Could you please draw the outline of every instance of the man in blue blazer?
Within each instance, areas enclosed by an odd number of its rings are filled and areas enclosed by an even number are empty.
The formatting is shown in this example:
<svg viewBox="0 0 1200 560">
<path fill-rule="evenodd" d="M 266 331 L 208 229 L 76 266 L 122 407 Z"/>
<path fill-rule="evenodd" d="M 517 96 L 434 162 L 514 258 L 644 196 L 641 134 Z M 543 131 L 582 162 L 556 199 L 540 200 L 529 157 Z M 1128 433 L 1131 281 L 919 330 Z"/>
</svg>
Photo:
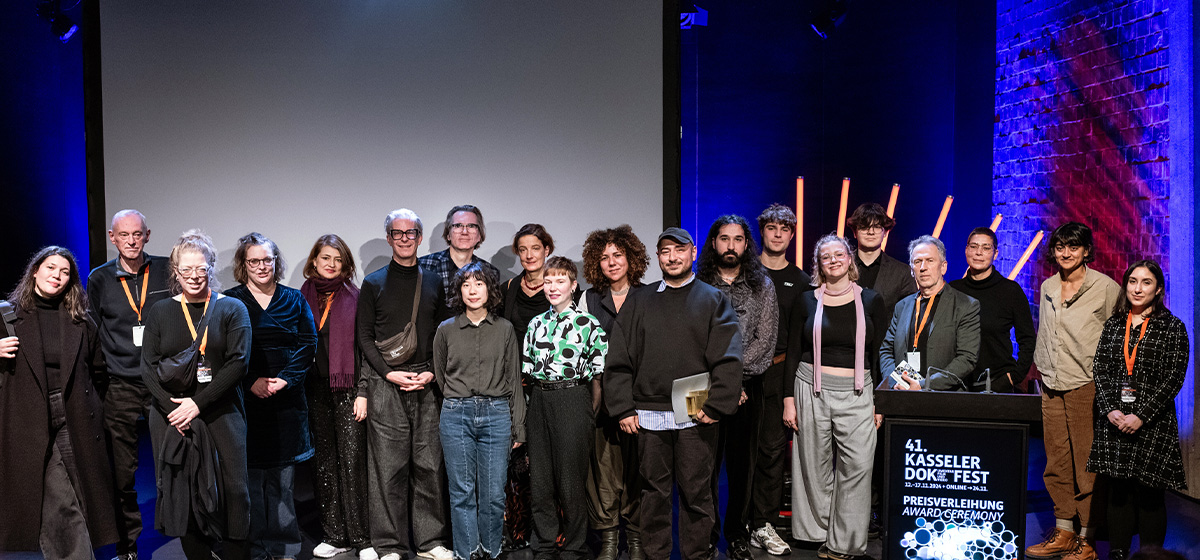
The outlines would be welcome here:
<svg viewBox="0 0 1200 560">
<path fill-rule="evenodd" d="M 980 306 L 978 301 L 949 286 L 944 279 L 947 268 L 945 245 L 936 238 L 926 235 L 913 240 L 909 246 L 909 264 L 918 289 L 917 293 L 907 296 L 898 302 L 880 352 L 880 370 L 884 377 L 883 385 L 898 389 L 917 390 L 927 387 L 932 390 L 949 391 L 967 390 L 965 377 L 972 371 L 977 360 L 980 342 Z M 925 377 L 919 382 L 904 374 L 904 383 L 896 383 L 888 378 L 901 361 L 906 361 Z"/>
</svg>

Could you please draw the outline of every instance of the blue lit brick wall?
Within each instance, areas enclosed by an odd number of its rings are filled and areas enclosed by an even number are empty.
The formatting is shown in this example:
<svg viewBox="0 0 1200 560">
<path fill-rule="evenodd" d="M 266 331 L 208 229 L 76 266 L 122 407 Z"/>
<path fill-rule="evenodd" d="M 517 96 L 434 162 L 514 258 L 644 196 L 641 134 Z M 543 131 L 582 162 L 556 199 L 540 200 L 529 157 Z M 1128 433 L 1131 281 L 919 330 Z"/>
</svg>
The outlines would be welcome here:
<svg viewBox="0 0 1200 560">
<path fill-rule="evenodd" d="M 997 48 L 993 188 L 993 211 L 1005 215 L 998 232 L 1002 239 L 998 268 L 1008 273 L 1039 229 L 1048 235 L 1057 225 L 1073 220 L 1088 224 L 1096 233 L 1097 269 L 1119 280 L 1127 264 L 1142 258 L 1155 258 L 1169 271 L 1169 154 L 1166 0 L 1136 0 L 1097 2 L 1090 0 L 1000 0 L 997 11 Z M 1053 268 L 1044 261 L 1045 240 L 1017 279 L 1032 297 Z"/>
</svg>

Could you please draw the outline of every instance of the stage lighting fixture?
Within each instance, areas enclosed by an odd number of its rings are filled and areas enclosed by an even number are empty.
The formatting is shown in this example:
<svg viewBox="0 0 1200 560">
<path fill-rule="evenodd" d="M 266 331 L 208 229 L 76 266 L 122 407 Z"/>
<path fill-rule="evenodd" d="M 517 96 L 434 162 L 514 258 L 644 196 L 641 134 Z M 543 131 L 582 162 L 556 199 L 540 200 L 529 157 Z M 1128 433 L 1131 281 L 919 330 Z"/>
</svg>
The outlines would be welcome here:
<svg viewBox="0 0 1200 560">
<path fill-rule="evenodd" d="M 826 39 L 841 22 L 846 14 L 849 0 L 825 0 L 818 3 L 813 12 L 811 27 L 821 39 Z"/>
<path fill-rule="evenodd" d="M 77 32 L 78 26 L 62 11 L 60 0 L 38 0 L 36 6 L 36 15 L 50 24 L 51 31 L 64 45 Z"/>
</svg>

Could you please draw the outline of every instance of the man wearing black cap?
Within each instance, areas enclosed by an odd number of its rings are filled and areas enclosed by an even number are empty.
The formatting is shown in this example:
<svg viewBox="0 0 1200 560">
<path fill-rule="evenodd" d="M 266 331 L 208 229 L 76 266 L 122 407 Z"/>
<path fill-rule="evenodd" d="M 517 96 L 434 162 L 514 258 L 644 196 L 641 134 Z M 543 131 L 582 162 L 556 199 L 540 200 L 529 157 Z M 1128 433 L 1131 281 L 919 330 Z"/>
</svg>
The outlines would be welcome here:
<svg viewBox="0 0 1200 560">
<path fill-rule="evenodd" d="M 710 558 L 710 537 L 716 518 L 711 481 L 718 434 L 716 421 L 737 411 L 741 392 L 742 346 L 737 314 L 728 296 L 705 282 L 697 281 L 691 267 L 697 252 L 691 234 L 680 228 L 669 228 L 658 237 L 657 253 L 664 280 L 658 286 L 631 294 L 611 333 L 604 380 L 605 405 L 626 433 L 638 434 L 640 473 L 644 481 L 641 498 L 642 547 L 647 558 L 669 558 L 672 550 L 672 489 L 678 483 L 680 499 L 680 550 L 683 560 Z M 674 380 L 705 373 L 710 376 L 708 397 L 697 414 L 678 423 L 672 410 L 671 394 Z"/>
</svg>

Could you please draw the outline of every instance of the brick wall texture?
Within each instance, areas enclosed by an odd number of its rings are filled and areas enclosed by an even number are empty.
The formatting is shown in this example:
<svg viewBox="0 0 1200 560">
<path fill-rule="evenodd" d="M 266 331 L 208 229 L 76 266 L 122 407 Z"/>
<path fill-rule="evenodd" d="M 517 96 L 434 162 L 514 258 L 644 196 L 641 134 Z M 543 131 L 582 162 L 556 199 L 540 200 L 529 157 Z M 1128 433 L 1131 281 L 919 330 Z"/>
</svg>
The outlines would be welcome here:
<svg viewBox="0 0 1200 560">
<path fill-rule="evenodd" d="M 1035 303 L 1040 284 L 1054 269 L 1045 259 L 1049 251 L 1046 243 L 1055 226 L 1076 220 L 1092 227 L 1096 242 L 1096 260 L 1091 266 L 1119 281 L 1127 265 L 1141 258 L 1156 258 L 1170 279 L 1168 256 L 1169 231 L 1168 224 L 1169 173 L 1167 0 L 998 0 L 997 45 L 993 172 L 993 211 L 1005 215 L 999 227 L 1000 249 L 996 268 L 1007 275 L 1038 231 L 1045 231 L 1044 239 L 1017 279 Z"/>
</svg>

